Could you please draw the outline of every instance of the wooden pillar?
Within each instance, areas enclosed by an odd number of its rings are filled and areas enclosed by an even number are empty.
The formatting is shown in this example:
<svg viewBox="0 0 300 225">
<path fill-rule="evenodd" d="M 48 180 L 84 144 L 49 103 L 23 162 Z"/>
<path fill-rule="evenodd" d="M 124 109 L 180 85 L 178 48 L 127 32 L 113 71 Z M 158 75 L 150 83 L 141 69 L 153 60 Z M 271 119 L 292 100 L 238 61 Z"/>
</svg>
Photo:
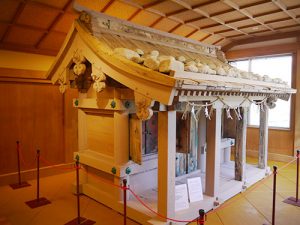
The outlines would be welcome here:
<svg viewBox="0 0 300 225">
<path fill-rule="evenodd" d="M 299 48 L 298 46 L 297 53 L 293 56 L 297 56 L 293 59 L 293 69 L 294 67 L 293 75 L 295 75 L 295 79 L 294 80 L 295 84 L 294 88 L 295 88 L 298 90 L 294 98 L 294 123 L 294 155 L 296 154 L 296 150 L 300 148 L 300 90 L 299 92 L 300 85 L 300 40 L 298 37 Z"/>
<path fill-rule="evenodd" d="M 163 112 L 159 112 L 158 115 L 158 197 L 158 203 L 157 201 L 158 213 L 159 213 L 168 217 L 174 217 L 175 213 L 175 171 L 176 137 L 176 111 L 167 111 Z"/>
<path fill-rule="evenodd" d="M 236 120 L 236 138 L 235 157 L 235 180 L 239 181 L 243 181 L 245 180 L 246 160 L 246 138 L 247 126 L 248 108 L 243 107 L 242 109 L 241 107 L 241 113 L 242 119 L 238 120 Z"/>
<path fill-rule="evenodd" d="M 267 168 L 268 150 L 268 119 L 269 109 L 266 105 L 266 107 L 264 107 L 264 110 L 260 110 L 260 116 L 259 135 L 259 158 L 258 167 L 262 169 L 263 169 Z"/>
<path fill-rule="evenodd" d="M 219 193 L 220 175 L 220 156 L 221 134 L 221 122 L 222 110 L 221 106 L 216 106 L 215 111 L 212 116 L 211 120 L 207 120 L 207 139 L 206 174 L 206 187 L 205 191 L 206 195 L 214 197 L 217 197 Z"/>
<path fill-rule="evenodd" d="M 199 118 L 200 116 L 198 123 L 198 145 L 197 164 L 197 168 L 201 170 L 201 172 L 205 172 L 206 164 L 206 118 L 204 114 L 205 113 L 200 113 Z"/>
</svg>

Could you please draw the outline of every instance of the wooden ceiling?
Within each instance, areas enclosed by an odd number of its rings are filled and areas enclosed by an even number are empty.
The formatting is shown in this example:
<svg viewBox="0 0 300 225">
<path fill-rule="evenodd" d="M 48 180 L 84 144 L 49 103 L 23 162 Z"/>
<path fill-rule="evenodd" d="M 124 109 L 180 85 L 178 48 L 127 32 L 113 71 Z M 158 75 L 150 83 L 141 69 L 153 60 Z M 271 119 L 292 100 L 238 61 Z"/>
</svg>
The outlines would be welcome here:
<svg viewBox="0 0 300 225">
<path fill-rule="evenodd" d="M 236 45 L 256 41 L 295 37 L 300 36 L 300 0 L 76 0 L 77 3 L 97 11 L 101 12 L 139 24 L 201 41 L 208 44 L 221 45 L 226 50 Z M 0 0 L 0 48 L 21 51 L 32 52 L 50 55 L 56 55 L 73 21 L 77 17 L 77 13 L 72 9 L 73 0 Z"/>
</svg>

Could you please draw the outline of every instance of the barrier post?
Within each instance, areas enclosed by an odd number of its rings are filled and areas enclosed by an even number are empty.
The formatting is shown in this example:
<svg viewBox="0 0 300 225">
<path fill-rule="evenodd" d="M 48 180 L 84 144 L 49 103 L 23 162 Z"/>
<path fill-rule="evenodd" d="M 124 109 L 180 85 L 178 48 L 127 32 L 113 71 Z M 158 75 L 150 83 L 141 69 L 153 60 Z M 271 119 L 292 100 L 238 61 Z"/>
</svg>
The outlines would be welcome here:
<svg viewBox="0 0 300 225">
<path fill-rule="evenodd" d="M 204 224 L 206 220 L 206 215 L 205 210 L 201 209 L 199 211 L 199 217 L 197 221 L 197 225 L 204 225 Z"/>
<path fill-rule="evenodd" d="M 80 190 L 79 173 L 80 166 L 79 159 L 79 155 L 76 155 L 75 159 L 76 159 L 75 163 L 76 171 L 76 194 L 75 192 L 77 203 L 77 217 L 74 219 L 66 223 L 65 225 L 92 225 L 96 223 L 96 222 L 85 218 L 80 216 Z"/>
<path fill-rule="evenodd" d="M 48 199 L 44 198 L 45 197 L 40 198 L 40 187 L 39 178 L 40 162 L 39 164 L 40 156 L 40 150 L 38 149 L 36 154 L 37 168 L 37 198 L 33 200 L 25 202 L 30 208 L 35 208 L 46 205 L 51 203 Z"/>
<path fill-rule="evenodd" d="M 21 177 L 20 160 L 20 150 L 19 141 L 16 141 L 17 147 L 16 146 L 17 152 L 17 158 L 18 174 L 18 182 L 14 184 L 10 184 L 10 187 L 13 189 L 17 189 L 29 186 L 32 186 L 27 182 L 23 182 L 21 181 Z"/>
<path fill-rule="evenodd" d="M 296 174 L 296 198 L 292 197 L 290 197 L 284 200 L 283 202 L 289 204 L 300 207 L 300 202 L 298 197 L 299 193 L 299 164 L 300 150 L 297 150 L 297 156 L 296 154 L 297 159 Z"/>
<path fill-rule="evenodd" d="M 277 166 L 273 166 L 273 196 L 272 211 L 272 225 L 275 225 L 275 214 L 276 198 L 276 186 L 277 170 Z M 262 224 L 265 225 L 269 225 L 267 224 Z"/>
<path fill-rule="evenodd" d="M 123 181 L 123 196 L 124 206 L 123 204 L 124 208 L 124 225 L 126 225 L 127 219 L 127 181 L 125 178 Z"/>
</svg>

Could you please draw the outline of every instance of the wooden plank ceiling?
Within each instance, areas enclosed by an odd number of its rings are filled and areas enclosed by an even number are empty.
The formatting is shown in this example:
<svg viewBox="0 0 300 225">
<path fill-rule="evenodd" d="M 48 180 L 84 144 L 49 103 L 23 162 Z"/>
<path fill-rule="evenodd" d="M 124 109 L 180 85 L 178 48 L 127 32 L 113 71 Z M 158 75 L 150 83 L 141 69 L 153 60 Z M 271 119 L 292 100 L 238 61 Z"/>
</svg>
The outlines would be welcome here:
<svg viewBox="0 0 300 225">
<path fill-rule="evenodd" d="M 300 0 L 294 0 L 75 0 L 80 4 L 94 10 L 157 29 L 201 41 L 208 44 L 221 45 L 226 50 L 238 44 L 245 43 L 250 43 L 257 40 L 270 40 L 282 38 L 297 37 L 300 33 Z M 56 55 L 74 19 L 78 15 L 72 8 L 73 0 L 0 0 L 0 48 L 21 51 L 32 52 L 50 55 Z"/>
</svg>

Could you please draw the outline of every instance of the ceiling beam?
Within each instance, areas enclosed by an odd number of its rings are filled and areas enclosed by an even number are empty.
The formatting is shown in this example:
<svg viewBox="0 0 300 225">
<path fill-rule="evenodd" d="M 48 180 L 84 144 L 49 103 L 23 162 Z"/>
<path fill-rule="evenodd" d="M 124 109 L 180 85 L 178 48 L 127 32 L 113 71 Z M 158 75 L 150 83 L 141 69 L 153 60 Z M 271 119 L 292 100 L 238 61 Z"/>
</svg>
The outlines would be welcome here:
<svg viewBox="0 0 300 225">
<path fill-rule="evenodd" d="M 130 21 L 139 14 L 142 10 L 143 9 L 137 9 L 128 19 L 128 21 Z"/>
<path fill-rule="evenodd" d="M 157 24 L 163 19 L 166 18 L 176 22 L 180 24 L 181 25 L 185 25 L 191 27 L 195 29 L 200 30 L 200 28 L 199 27 L 195 25 L 190 23 L 186 23 L 186 22 L 179 19 L 175 17 L 169 16 L 171 14 L 168 14 L 168 15 L 157 10 L 151 8 L 145 8 L 141 5 L 130 0 L 116 0 L 122 2 L 137 8 L 142 9 L 149 12 L 153 13 L 160 16 L 162 18 L 159 18 L 150 25 L 150 27 L 154 27 Z M 188 4 L 186 3 L 181 0 L 170 0 L 177 3 L 183 4 L 184 6 L 187 10 L 191 10 L 193 8 Z M 213 35 L 214 34 L 208 31 L 203 31 L 203 33 L 205 33 Z M 216 34 L 218 36 L 222 38 L 224 36 Z M 165 1 L 167 0 L 163 0 Z M 211 0 L 213 1 L 215 0 Z"/>
<path fill-rule="evenodd" d="M 183 25 L 179 23 L 180 24 L 178 24 L 167 32 L 171 33 L 175 31 L 175 30 L 181 26 Z"/>
<path fill-rule="evenodd" d="M 150 8 L 157 5 L 166 1 L 167 0 L 157 0 L 152 2 L 151 2 L 144 5 L 143 6 L 144 9 Z"/>
<path fill-rule="evenodd" d="M 11 25 L 15 24 L 23 11 L 26 5 L 27 1 L 28 0 L 23 0 L 25 1 L 21 1 L 18 6 L 16 11 L 10 23 Z M 11 28 L 11 26 L 8 26 L 3 34 L 1 39 L 0 42 L 0 43 L 4 41 L 3 40 L 7 37 L 10 32 Z"/>
<path fill-rule="evenodd" d="M 291 20 L 293 19 L 289 17 L 285 17 L 285 18 L 276 19 L 267 21 L 265 21 L 265 24 L 269 24 L 273 23 L 286 21 Z"/>
<path fill-rule="evenodd" d="M 300 24 L 300 22 L 296 17 L 294 14 L 289 11 L 288 10 L 287 6 L 282 2 L 280 1 L 282 0 L 272 0 L 273 3 L 281 9 L 279 10 L 281 10 L 286 14 L 292 18 L 293 20 L 299 24 Z M 293 6 L 295 7 L 291 7 L 289 8 L 296 9 L 300 8 L 300 6 Z"/>
<path fill-rule="evenodd" d="M 47 35 L 61 19 L 68 8 L 73 2 L 73 0 L 68 0 L 60 12 L 52 22 L 48 28 L 46 32 L 44 32 L 44 34 L 42 36 L 35 45 L 35 48 L 39 48 L 40 45 L 46 37 Z"/>
<path fill-rule="evenodd" d="M 111 0 L 102 8 L 101 12 L 103 13 L 111 6 L 114 1 L 115 0 Z"/>
<path fill-rule="evenodd" d="M 225 39 L 226 38 L 222 38 L 212 43 L 212 45 L 215 45 L 219 43 Z"/>
<path fill-rule="evenodd" d="M 272 31 L 275 30 L 271 27 L 258 20 L 246 10 L 248 7 L 244 6 L 241 10 L 240 6 L 233 2 L 234 1 L 228 0 L 222 0 L 222 2 L 233 8 L 238 11 L 242 14 L 255 22 L 260 24 L 270 30 Z M 261 2 L 257 5 L 265 4 L 265 2 L 263 1 L 259 1 Z M 253 4 L 249 4 L 249 7 L 251 7 L 252 5 Z"/>
<path fill-rule="evenodd" d="M 209 34 L 200 39 L 198 40 L 201 42 L 212 36 L 212 34 Z"/>
<path fill-rule="evenodd" d="M 193 35 L 194 34 L 198 31 L 200 30 L 196 29 L 195 30 L 191 32 L 185 36 L 187 38 Z"/>
<path fill-rule="evenodd" d="M 274 40 L 283 39 L 287 38 L 296 37 L 300 36 L 300 31 L 292 31 L 290 32 L 282 33 L 278 33 L 270 35 L 264 36 L 255 37 L 239 40 L 232 42 L 227 45 L 223 46 L 223 51 L 227 51 L 233 47 L 235 46 L 249 44 L 257 42 L 269 41 Z"/>
</svg>

